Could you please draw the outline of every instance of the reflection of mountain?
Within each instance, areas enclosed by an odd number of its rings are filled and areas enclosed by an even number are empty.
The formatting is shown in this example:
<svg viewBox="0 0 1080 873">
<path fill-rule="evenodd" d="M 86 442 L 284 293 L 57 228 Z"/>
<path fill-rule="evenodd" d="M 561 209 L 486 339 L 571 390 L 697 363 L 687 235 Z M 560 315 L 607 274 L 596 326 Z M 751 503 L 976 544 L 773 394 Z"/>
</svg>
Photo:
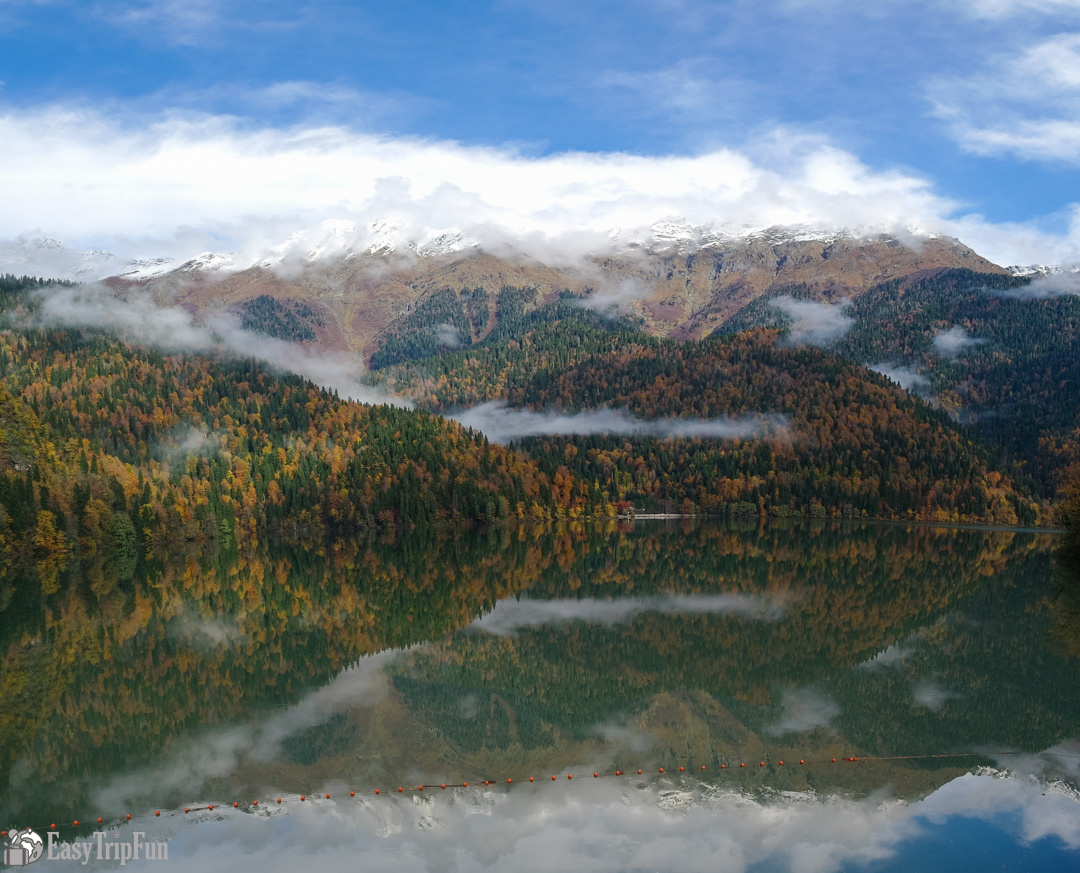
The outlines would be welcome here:
<svg viewBox="0 0 1080 873">
<path fill-rule="evenodd" d="M 7 809 L 21 819 L 33 812 L 19 787 L 34 782 L 33 807 L 48 815 L 84 809 L 92 788 L 155 759 L 221 748 L 223 736 L 233 741 L 227 761 L 168 788 L 180 803 L 197 791 L 273 783 L 285 790 L 348 774 L 368 780 L 443 773 L 448 778 L 507 764 L 561 767 L 596 755 L 607 761 L 623 741 L 663 760 L 712 762 L 743 753 L 788 755 L 798 749 L 837 754 L 854 746 L 881 754 L 905 750 L 930 726 L 924 745 L 1004 744 L 1038 750 L 1079 732 L 1080 710 L 1053 688 L 1075 686 L 1077 668 L 1046 649 L 1047 616 L 1038 604 L 1049 553 L 1043 538 L 1022 534 L 899 527 L 691 527 L 685 531 L 640 525 L 631 530 L 537 529 L 395 543 L 338 543 L 320 552 L 272 548 L 259 555 L 194 557 L 149 569 L 145 577 L 116 582 L 87 567 L 69 573 L 53 603 L 3 631 L 0 685 L 28 709 L 0 712 Z M 582 603 L 623 613 L 618 621 L 541 620 L 492 634 L 467 625 L 510 594 L 526 594 L 529 603 Z M 939 777 L 884 765 L 815 776 L 816 784 L 864 790 L 876 778 L 923 792 Z M 393 686 L 370 700 L 368 672 L 340 672 L 362 655 L 431 640 L 388 665 Z M 760 775 L 779 787 L 806 787 L 805 776 L 770 768 Z M 895 666 L 859 667 L 892 646 L 902 653 Z"/>
</svg>

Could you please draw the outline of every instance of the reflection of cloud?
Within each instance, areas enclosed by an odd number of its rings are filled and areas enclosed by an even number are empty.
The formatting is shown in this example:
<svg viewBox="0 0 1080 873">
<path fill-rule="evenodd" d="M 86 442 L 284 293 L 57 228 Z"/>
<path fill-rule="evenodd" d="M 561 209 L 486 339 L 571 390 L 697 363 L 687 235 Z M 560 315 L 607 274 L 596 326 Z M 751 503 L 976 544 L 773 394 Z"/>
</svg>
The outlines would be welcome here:
<svg viewBox="0 0 1080 873">
<path fill-rule="evenodd" d="M 565 414 L 508 408 L 499 400 L 475 406 L 449 417 L 484 434 L 491 441 L 502 443 L 529 436 L 616 434 L 670 438 L 748 439 L 786 435 L 787 419 L 781 415 L 746 416 L 735 419 L 716 419 L 706 420 L 683 418 L 646 421 L 634 417 L 620 410 L 606 409 Z"/>
<path fill-rule="evenodd" d="M 787 733 L 799 733 L 818 727 L 831 728 L 832 721 L 841 713 L 837 704 L 827 696 L 810 688 L 783 690 L 782 701 L 783 714 L 778 721 L 765 728 L 766 732 L 775 735 Z"/>
<path fill-rule="evenodd" d="M 867 669 L 895 666 L 915 652 L 917 644 L 914 640 L 906 640 L 892 645 L 874 657 L 858 665 Z"/>
<path fill-rule="evenodd" d="M 937 353 L 946 357 L 955 357 L 964 349 L 984 343 L 984 339 L 969 336 L 962 326 L 955 326 L 948 330 L 938 333 L 932 341 L 931 348 Z"/>
<path fill-rule="evenodd" d="M 762 799 L 703 782 L 664 783 L 620 790 L 603 781 L 567 785 L 477 791 L 473 788 L 407 797 L 293 803 L 284 816 L 240 815 L 228 809 L 218 821 L 168 823 L 178 830 L 169 845 L 170 869 L 228 873 L 241 869 L 273 873 L 316 868 L 328 871 L 403 867 L 424 871 L 534 871 L 573 870 L 588 873 L 629 870 L 701 871 L 735 873 L 764 869 L 802 873 L 826 873 L 918 857 L 918 847 L 927 834 L 945 832 L 956 815 L 985 820 L 1004 830 L 1006 838 L 1026 845 L 1050 835 L 1072 850 L 1080 849 L 1080 806 L 1075 799 L 1028 780 L 1005 778 L 995 774 L 961 776 L 924 799 L 911 803 L 882 803 L 881 796 L 858 800 L 807 793 L 786 793 Z M 1034 851 L 1052 851 L 1055 863 L 1066 860 L 1055 844 L 1043 844 Z M 148 838 L 167 823 L 150 823 Z"/>
<path fill-rule="evenodd" d="M 793 320 L 785 343 L 796 346 L 809 345 L 823 347 L 829 345 L 843 337 L 854 326 L 855 320 L 845 312 L 850 306 L 850 300 L 834 305 L 808 300 L 802 300 L 785 295 L 772 299 L 769 305 L 785 312 Z"/>
<path fill-rule="evenodd" d="M 912 367 L 899 364 L 887 363 L 867 364 L 867 368 L 883 375 L 895 382 L 908 391 L 915 394 L 922 394 L 929 386 L 929 381 Z"/>
<path fill-rule="evenodd" d="M 161 308 L 143 297 L 121 298 L 102 285 L 86 285 L 72 288 L 53 288 L 40 292 L 41 302 L 37 317 L 41 323 L 48 325 L 98 328 L 135 343 L 179 351 L 200 351 L 223 350 L 234 355 L 254 358 L 306 377 L 328 389 L 336 389 L 343 398 L 374 403 L 392 402 L 388 396 L 361 382 L 359 378 L 360 365 L 353 356 L 321 354 L 312 349 L 241 329 L 238 319 L 228 313 L 218 313 L 210 325 L 199 325 L 188 311 L 180 307 Z M 394 398 L 396 405 L 407 405 L 407 401 Z"/>
<path fill-rule="evenodd" d="M 937 711 L 949 700 L 958 697 L 958 693 L 948 690 L 931 680 L 923 680 L 916 685 L 913 691 L 913 695 L 916 702 L 932 710 Z"/>
<path fill-rule="evenodd" d="M 469 627 L 504 636 L 522 628 L 578 621 L 606 625 L 625 624 L 642 612 L 658 612 L 670 614 L 729 614 L 757 620 L 775 620 L 783 617 L 787 603 L 779 597 L 738 594 L 665 596 L 600 600 L 588 598 L 577 600 L 554 600 L 508 599 L 498 602 L 489 614 L 473 622 Z"/>
<path fill-rule="evenodd" d="M 295 734 L 326 722 L 334 713 L 355 705 L 373 705 L 386 694 L 387 685 L 383 670 L 399 656 L 400 652 L 384 652 L 360 660 L 353 666 L 340 672 L 329 684 L 309 694 L 296 704 L 261 718 L 257 711 L 249 721 L 224 728 L 201 731 L 175 743 L 151 766 L 111 778 L 93 790 L 93 801 L 101 807 L 117 809 L 155 800 L 159 802 L 164 793 L 180 791 L 197 798 L 208 780 L 229 776 L 246 760 L 271 761 L 280 753 L 280 742 Z"/>
</svg>

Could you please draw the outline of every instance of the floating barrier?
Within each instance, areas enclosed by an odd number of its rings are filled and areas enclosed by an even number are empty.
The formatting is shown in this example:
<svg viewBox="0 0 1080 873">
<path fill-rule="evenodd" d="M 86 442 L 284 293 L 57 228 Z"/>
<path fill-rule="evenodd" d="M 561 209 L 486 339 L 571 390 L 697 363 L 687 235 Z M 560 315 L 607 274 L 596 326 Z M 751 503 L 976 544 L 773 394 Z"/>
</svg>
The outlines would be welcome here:
<svg viewBox="0 0 1080 873">
<path fill-rule="evenodd" d="M 77 818 L 69 822 L 53 822 L 47 825 L 29 825 L 30 829 L 39 832 L 59 832 L 66 829 L 76 829 L 95 823 L 105 828 L 142 819 L 156 818 L 185 817 L 201 811 L 210 811 L 229 804 L 209 803 L 204 805 L 184 807 L 163 812 L 159 809 L 139 815 L 126 814 L 108 818 L 104 816 Z M 864 763 L 879 761 L 903 761 L 966 758 L 987 758 L 988 752 L 967 752 L 962 753 L 884 756 L 852 756 L 817 759 L 799 759 L 798 766 L 807 767 L 824 764 Z M 414 786 L 397 786 L 396 794 L 420 793 L 428 790 L 467 789 L 471 783 L 464 781 L 458 783 L 426 783 Z M 362 797 L 387 797 L 382 786 L 364 792 L 353 789 L 339 793 L 323 792 L 325 800 Z M 306 794 L 287 794 L 274 797 L 274 806 L 285 806 L 291 802 L 306 803 L 311 796 Z M 518 776 L 497 780 L 485 779 L 473 783 L 475 789 L 497 785 L 513 786 L 516 780 L 527 778 Z M 257 799 L 248 801 L 232 800 L 231 808 L 257 811 L 268 804 Z M 700 765 L 696 772 L 727 772 L 728 764 L 724 762 L 717 765 Z M 624 777 L 627 773 L 619 768 L 609 773 L 592 772 L 593 779 Z M 655 769 L 656 776 L 667 776 L 668 772 L 663 766 Z M 993 755 L 1003 757 L 1027 753 L 994 752 Z M 28 824 L 10 828 L 10 833 L 26 829 Z M 654 772 L 638 768 L 635 774 L 641 776 Z M 768 767 L 767 761 L 759 761 L 759 770 Z M 747 769 L 746 762 L 739 761 L 739 770 Z M 785 760 L 777 760 L 776 767 L 785 767 Z M 7 837 L 9 830 L 0 830 L 0 838 Z M 685 773 L 688 765 L 678 767 L 678 773 Z M 566 781 L 572 781 L 575 774 L 567 772 Z M 558 775 L 550 775 L 551 782 L 558 782 Z M 527 776 L 528 783 L 535 783 L 535 776 Z M 795 766 L 788 762 L 787 767 Z"/>
</svg>

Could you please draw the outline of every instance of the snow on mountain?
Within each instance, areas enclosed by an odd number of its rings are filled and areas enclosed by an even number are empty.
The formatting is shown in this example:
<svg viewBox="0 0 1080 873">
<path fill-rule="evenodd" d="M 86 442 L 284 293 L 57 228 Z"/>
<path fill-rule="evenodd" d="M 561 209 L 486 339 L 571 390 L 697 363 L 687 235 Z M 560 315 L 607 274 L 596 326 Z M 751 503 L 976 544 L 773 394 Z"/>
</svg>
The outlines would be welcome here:
<svg viewBox="0 0 1080 873">
<path fill-rule="evenodd" d="M 7 273 L 83 282 L 96 280 L 119 273 L 131 268 L 134 262 L 105 251 L 95 250 L 78 252 L 51 238 L 25 238 L 0 243 L 0 273 Z"/>
<path fill-rule="evenodd" d="M 297 268 L 306 263 L 396 254 L 432 258 L 481 248 L 483 242 L 456 228 L 432 229 L 385 220 L 364 223 L 332 218 L 296 232 L 277 245 L 257 251 L 224 253 L 204 252 L 186 260 L 167 258 L 132 260 L 103 251 L 76 252 L 54 239 L 22 239 L 0 244 L 0 271 L 87 282 L 116 275 L 134 281 L 146 281 L 170 274 L 193 277 L 236 272 L 256 266 L 272 269 Z M 684 254 L 715 247 L 728 247 L 759 241 L 769 246 L 812 241 L 830 243 L 842 238 L 868 238 L 897 235 L 886 228 L 829 229 L 806 226 L 752 227 L 718 221 L 696 226 L 680 216 L 669 216 L 647 227 L 614 229 L 607 235 L 613 252 L 660 254 L 675 252 Z M 1038 266 L 1009 268 L 1016 275 L 1047 274 L 1064 268 Z M 936 235 L 914 228 L 903 229 L 904 237 L 930 239 Z"/>
<path fill-rule="evenodd" d="M 1061 265 L 1044 265 L 1040 264 L 1028 265 L 1011 265 L 1005 268 L 1015 277 L 1044 277 L 1069 273 L 1080 273 L 1080 262 Z"/>
</svg>

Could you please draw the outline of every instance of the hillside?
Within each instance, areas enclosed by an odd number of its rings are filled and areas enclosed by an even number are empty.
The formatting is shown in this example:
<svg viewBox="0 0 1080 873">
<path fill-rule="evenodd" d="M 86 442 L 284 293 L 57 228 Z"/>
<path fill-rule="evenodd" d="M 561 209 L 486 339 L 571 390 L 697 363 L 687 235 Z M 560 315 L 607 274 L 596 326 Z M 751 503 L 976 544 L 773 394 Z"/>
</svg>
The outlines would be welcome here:
<svg viewBox="0 0 1080 873">
<path fill-rule="evenodd" d="M 443 519 L 475 522 L 550 511 L 552 483 L 533 461 L 427 412 L 346 402 L 298 376 L 279 373 L 248 360 L 165 354 L 135 347 L 90 331 L 25 329 L 0 332 L 0 559 L 34 556 L 45 565 L 79 547 L 90 553 L 100 549 L 134 557 L 177 541 L 213 538 L 252 543 L 265 531 L 314 538 L 326 531 L 395 525 L 424 525 Z M 603 499 L 595 506 L 584 484 L 571 486 L 584 511 L 604 512 Z"/>
<path fill-rule="evenodd" d="M 915 376 L 917 390 L 998 448 L 1003 463 L 1045 497 L 1054 495 L 1062 469 L 1080 459 L 1080 298 L 1075 295 L 1037 296 L 1028 290 L 1030 279 L 976 273 L 966 270 L 945 270 L 883 283 L 855 299 L 844 313 L 854 321 L 850 329 L 829 350 L 859 363 L 900 368 Z M 757 326 L 785 328 L 791 319 L 770 303 L 780 292 L 773 292 L 743 309 L 721 329 L 727 334 Z M 782 290 L 791 297 L 814 297 L 811 290 L 802 286 Z"/>
<path fill-rule="evenodd" d="M 390 373 L 396 388 L 412 392 L 426 408 L 439 411 L 500 399 L 515 407 L 566 415 L 610 407 L 638 420 L 681 423 L 762 421 L 756 438 L 740 429 L 735 439 L 651 436 L 641 433 L 531 437 L 519 442 L 550 475 L 569 474 L 605 491 L 619 506 L 731 514 L 820 515 L 1035 523 L 1043 509 L 999 471 L 994 454 L 939 411 L 863 367 L 817 349 L 778 347 L 776 331 L 753 331 L 736 336 L 682 343 L 598 328 L 572 319 L 527 330 L 519 339 L 493 343 L 400 366 Z"/>
</svg>

